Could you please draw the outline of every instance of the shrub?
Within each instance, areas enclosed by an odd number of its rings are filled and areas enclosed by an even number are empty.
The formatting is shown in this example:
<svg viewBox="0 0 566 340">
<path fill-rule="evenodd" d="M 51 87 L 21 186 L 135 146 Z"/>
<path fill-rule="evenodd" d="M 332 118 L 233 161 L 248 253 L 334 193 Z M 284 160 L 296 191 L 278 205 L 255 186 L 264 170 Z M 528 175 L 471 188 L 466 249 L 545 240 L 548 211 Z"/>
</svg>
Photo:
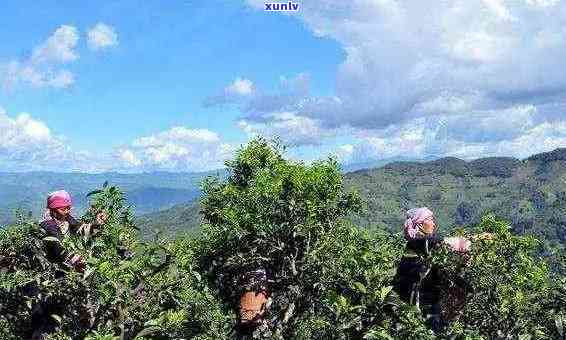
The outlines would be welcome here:
<svg viewBox="0 0 566 340">
<path fill-rule="evenodd" d="M 463 308 L 441 335 L 427 329 L 419 308 L 402 303 L 392 288 L 396 269 L 403 252 L 403 239 L 398 235 L 360 229 L 346 220 L 347 216 L 359 212 L 361 204 L 358 194 L 344 192 L 338 163 L 332 158 L 309 165 L 284 159 L 282 150 L 259 138 L 238 151 L 234 160 L 227 163 L 230 173 L 227 179 L 209 178 L 203 185 L 203 233 L 182 236 L 171 240 L 156 237 L 149 241 L 142 241 L 132 220 L 132 213 L 118 188 L 107 185 L 91 193 L 91 207 L 83 219 L 91 222 L 99 211 L 108 212 L 109 220 L 94 239 L 72 237 L 62 242 L 66 249 L 83 257 L 87 262 L 85 273 L 79 273 L 46 259 L 42 232 L 36 223 L 23 218 L 13 226 L 0 231 L 0 339 L 30 338 L 38 323 L 43 325 L 47 339 L 210 339 L 241 338 L 237 324 L 238 299 L 246 287 L 241 279 L 247 271 L 262 268 L 267 272 L 270 301 L 263 322 L 248 337 L 276 339 L 511 339 L 556 339 L 565 336 L 566 310 L 566 280 L 563 275 L 563 252 L 552 253 L 560 264 L 555 274 L 540 256 L 542 246 L 534 237 L 513 235 L 508 224 L 491 215 L 485 216 L 474 230 L 459 230 L 460 234 L 473 238 L 473 233 L 492 232 L 494 238 L 474 240 L 470 254 L 463 256 L 442 248 L 426 260 L 441 267 L 447 282 L 446 291 L 456 279 L 466 282 L 471 288 Z"/>
</svg>

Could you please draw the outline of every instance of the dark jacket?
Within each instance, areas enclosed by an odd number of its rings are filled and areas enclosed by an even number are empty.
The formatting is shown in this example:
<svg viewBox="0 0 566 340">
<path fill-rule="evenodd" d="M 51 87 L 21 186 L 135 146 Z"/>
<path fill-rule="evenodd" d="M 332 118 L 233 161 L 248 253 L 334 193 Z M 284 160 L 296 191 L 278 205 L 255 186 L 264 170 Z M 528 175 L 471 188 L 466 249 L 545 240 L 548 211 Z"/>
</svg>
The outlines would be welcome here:
<svg viewBox="0 0 566 340">
<path fill-rule="evenodd" d="M 50 261 L 60 263 L 64 262 L 65 259 L 68 254 L 66 252 L 61 242 L 64 236 L 61 232 L 60 228 L 55 220 L 52 219 L 50 220 L 41 221 L 40 226 L 45 232 L 47 237 L 55 237 L 59 242 L 44 239 L 44 245 L 47 257 Z M 69 225 L 69 234 L 76 234 L 78 230 L 81 225 L 81 223 L 71 216 L 68 216 L 67 221 Z"/>
<path fill-rule="evenodd" d="M 422 305 L 433 305 L 439 303 L 442 285 L 442 278 L 440 268 L 427 264 L 427 256 L 442 244 L 442 238 L 434 236 L 426 240 L 412 240 L 407 242 L 405 253 L 399 264 L 394 283 L 396 290 L 402 299 L 408 303 L 416 303 L 416 294 L 418 291 L 419 297 L 419 303 Z"/>
</svg>

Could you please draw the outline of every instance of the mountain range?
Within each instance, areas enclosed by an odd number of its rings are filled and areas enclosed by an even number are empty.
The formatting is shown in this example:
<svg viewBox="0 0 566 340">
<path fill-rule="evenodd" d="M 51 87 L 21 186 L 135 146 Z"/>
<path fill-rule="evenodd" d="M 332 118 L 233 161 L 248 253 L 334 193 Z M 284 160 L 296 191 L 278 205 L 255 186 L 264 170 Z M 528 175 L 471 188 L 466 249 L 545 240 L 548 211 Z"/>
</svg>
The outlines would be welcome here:
<svg viewBox="0 0 566 340">
<path fill-rule="evenodd" d="M 157 172 L 136 174 L 106 173 L 95 174 L 79 173 L 34 172 L 16 173 L 0 173 L 0 226 L 8 224 L 16 218 L 16 211 L 30 212 L 38 218 L 45 205 L 45 199 L 50 192 L 62 189 L 69 191 L 73 198 L 75 214 L 79 216 L 87 204 L 87 193 L 101 186 L 106 181 L 119 187 L 124 191 L 129 202 L 133 207 L 136 214 L 140 215 L 165 209 L 180 203 L 193 201 L 200 196 L 200 181 L 208 175 L 216 175 L 223 176 L 226 170 L 218 170 L 209 172 L 191 173 Z"/>
<path fill-rule="evenodd" d="M 484 214 L 493 213 L 511 222 L 515 232 L 534 234 L 555 244 L 566 245 L 566 149 L 557 149 L 550 152 L 538 154 L 525 159 L 502 157 L 483 158 L 469 161 L 449 157 L 426 161 L 393 161 L 382 166 L 345 172 L 343 185 L 345 190 L 357 190 L 365 202 L 365 210 L 360 214 L 349 218 L 361 227 L 384 229 L 398 233 L 404 220 L 404 212 L 412 207 L 427 206 L 434 210 L 443 233 L 462 226 L 476 224 Z M 227 171 L 224 169 L 201 173 L 172 173 L 164 172 L 133 174 L 108 173 L 96 174 L 35 172 L 23 173 L 0 173 L 0 226 L 14 220 L 16 208 L 38 215 L 43 208 L 46 195 L 51 191 L 66 188 L 75 197 L 77 214 L 87 205 L 86 194 L 106 181 L 118 186 L 124 191 L 138 218 L 138 222 L 147 236 L 158 230 L 171 235 L 181 232 L 198 230 L 201 219 L 199 213 L 200 181 L 208 176 L 226 177 Z M 363 164 L 359 164 L 353 168 L 360 168 Z"/>
<path fill-rule="evenodd" d="M 361 227 L 384 229 L 399 233 L 404 220 L 404 211 L 414 207 L 427 206 L 434 210 L 442 232 L 447 232 L 456 228 L 476 224 L 486 213 L 492 213 L 511 222 L 515 233 L 536 235 L 554 244 L 566 246 L 566 149 L 557 149 L 551 152 L 534 155 L 526 159 L 503 157 L 484 158 L 468 161 L 455 158 L 444 158 L 423 162 L 393 162 L 378 168 L 362 169 L 346 173 L 343 184 L 345 189 L 358 191 L 365 202 L 364 213 L 349 218 Z M 158 229 L 168 233 L 196 230 L 200 221 L 198 201 L 176 205 L 169 209 L 143 216 L 140 222 L 148 230 Z"/>
</svg>

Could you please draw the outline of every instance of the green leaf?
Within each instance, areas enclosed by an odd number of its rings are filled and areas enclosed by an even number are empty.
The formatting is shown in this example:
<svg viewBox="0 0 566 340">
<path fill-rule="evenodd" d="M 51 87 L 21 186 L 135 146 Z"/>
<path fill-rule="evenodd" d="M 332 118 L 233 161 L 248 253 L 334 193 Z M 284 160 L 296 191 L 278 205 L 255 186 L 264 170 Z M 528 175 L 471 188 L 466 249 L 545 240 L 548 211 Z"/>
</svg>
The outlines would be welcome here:
<svg viewBox="0 0 566 340">
<path fill-rule="evenodd" d="M 59 315 L 53 314 L 51 314 L 50 317 L 55 320 L 58 324 L 62 324 L 62 319 Z"/>
<path fill-rule="evenodd" d="M 564 320 L 563 316 L 559 315 L 555 317 L 555 324 L 559 335 L 564 336 Z"/>
<path fill-rule="evenodd" d="M 357 290 L 364 294 L 367 294 L 367 290 L 364 284 L 361 283 L 356 281 L 353 284 Z"/>
<path fill-rule="evenodd" d="M 202 279 L 201 275 L 198 272 L 194 271 L 192 273 L 195 278 L 199 283 Z"/>
<path fill-rule="evenodd" d="M 85 196 L 88 197 L 98 194 L 102 193 L 102 190 L 94 190 L 90 192 Z"/>
<path fill-rule="evenodd" d="M 388 287 L 383 287 L 380 291 L 380 295 L 381 301 L 385 301 L 386 298 L 392 290 L 393 288 L 393 286 L 386 286 Z"/>
<path fill-rule="evenodd" d="M 136 338 L 144 337 L 150 335 L 154 334 L 161 331 L 161 327 L 157 326 L 149 326 L 138 333 L 135 337 Z"/>
</svg>

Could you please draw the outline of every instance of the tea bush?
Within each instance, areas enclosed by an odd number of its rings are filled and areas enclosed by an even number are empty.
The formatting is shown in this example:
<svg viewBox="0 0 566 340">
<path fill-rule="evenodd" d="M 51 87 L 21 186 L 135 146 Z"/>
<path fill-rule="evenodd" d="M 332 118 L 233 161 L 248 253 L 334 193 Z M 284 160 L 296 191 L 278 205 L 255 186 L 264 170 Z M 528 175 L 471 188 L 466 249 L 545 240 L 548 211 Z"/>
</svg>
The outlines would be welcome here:
<svg viewBox="0 0 566 340">
<path fill-rule="evenodd" d="M 131 210 L 119 188 L 106 185 L 90 194 L 91 205 L 82 222 L 92 222 L 100 211 L 108 213 L 109 219 L 93 238 L 72 237 L 63 241 L 64 248 L 85 258 L 86 268 L 82 273 L 64 265 L 47 261 L 44 242 L 51 242 L 35 222 L 23 217 L 14 225 L 0 231 L 0 339 L 28 339 L 41 332 L 48 339 L 227 339 L 231 338 L 302 339 L 557 339 L 565 337 L 566 309 L 566 280 L 560 271 L 552 272 L 540 254 L 538 241 L 534 237 L 513 235 L 507 223 L 489 215 L 473 228 L 459 231 L 462 235 L 472 238 L 479 232 L 491 232 L 494 237 L 474 240 L 470 253 L 465 256 L 442 249 L 425 260 L 441 267 L 448 283 L 453 278 L 464 280 L 470 287 L 464 307 L 444 331 L 436 334 L 429 330 L 418 308 L 402 302 L 393 289 L 395 270 L 403 253 L 404 241 L 400 235 L 358 228 L 345 218 L 361 211 L 362 203 L 356 192 L 344 192 L 338 163 L 331 158 L 307 165 L 285 159 L 282 149 L 258 137 L 240 150 L 228 163 L 228 179 L 210 178 L 203 183 L 201 232 L 169 239 L 142 240 L 133 222 Z M 270 297 L 262 323 L 245 335 L 238 326 L 238 307 L 240 295 L 248 288 L 242 279 L 246 273 L 258 269 L 265 269 Z"/>
</svg>

